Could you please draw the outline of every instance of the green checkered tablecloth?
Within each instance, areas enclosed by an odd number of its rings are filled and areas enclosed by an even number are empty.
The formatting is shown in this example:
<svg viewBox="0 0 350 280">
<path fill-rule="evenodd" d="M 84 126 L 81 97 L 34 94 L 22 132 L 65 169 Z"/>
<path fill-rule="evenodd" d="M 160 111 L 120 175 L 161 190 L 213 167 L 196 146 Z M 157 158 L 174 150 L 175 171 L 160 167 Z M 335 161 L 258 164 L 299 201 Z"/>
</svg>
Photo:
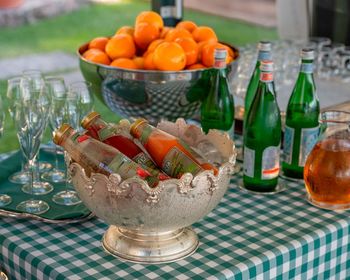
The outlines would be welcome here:
<svg viewBox="0 0 350 280">
<path fill-rule="evenodd" d="M 196 253 L 189 257 L 174 263 L 157 265 L 144 265 L 125 262 L 111 256 L 104 252 L 101 246 L 101 238 L 107 226 L 103 221 L 96 219 L 79 224 L 61 226 L 26 220 L 17 220 L 10 218 L 0 218 L 0 262 L 11 279 L 133 279 L 292 279 L 350 279 L 349 239 L 350 221 L 349 212 L 338 212 L 322 210 L 308 204 L 305 200 L 305 190 L 301 184 L 288 182 L 288 188 L 283 192 L 275 195 L 263 196 L 246 193 L 238 189 L 237 183 L 241 176 L 238 175 L 232 178 L 230 187 L 218 207 L 205 218 L 193 225 L 200 239 L 200 246 Z"/>
</svg>

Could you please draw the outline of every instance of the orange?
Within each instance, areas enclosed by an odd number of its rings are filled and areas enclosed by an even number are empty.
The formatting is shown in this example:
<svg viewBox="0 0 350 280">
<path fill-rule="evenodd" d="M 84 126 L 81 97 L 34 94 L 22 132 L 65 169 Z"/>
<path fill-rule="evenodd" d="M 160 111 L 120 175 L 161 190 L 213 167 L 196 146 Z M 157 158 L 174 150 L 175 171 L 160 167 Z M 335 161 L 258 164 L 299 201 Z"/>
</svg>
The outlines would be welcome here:
<svg viewBox="0 0 350 280">
<path fill-rule="evenodd" d="M 153 56 L 153 60 L 154 64 L 158 70 L 171 71 L 178 71 L 184 69 L 186 62 L 186 56 L 184 51 L 181 46 L 177 43 L 173 42 L 163 42 L 157 46 L 157 47 L 154 51 Z"/>
<path fill-rule="evenodd" d="M 202 41 L 197 43 L 198 47 L 198 61 L 201 61 L 202 57 L 202 50 L 204 45 L 210 42 L 217 42 L 214 40 L 210 40 L 206 41 Z"/>
<path fill-rule="evenodd" d="M 193 37 L 191 33 L 188 30 L 179 28 L 174 28 L 176 29 L 169 30 L 165 38 L 165 40 L 169 42 L 174 41 L 178 38 L 189 38 L 193 39 Z"/>
<path fill-rule="evenodd" d="M 149 70 L 156 70 L 156 67 L 153 61 L 154 53 L 155 52 L 149 52 L 148 54 L 144 56 L 144 69 Z"/>
<path fill-rule="evenodd" d="M 89 42 L 89 49 L 100 49 L 101 51 L 105 51 L 105 47 L 109 39 L 106 37 L 97 37 L 93 39 Z"/>
<path fill-rule="evenodd" d="M 195 40 L 197 42 L 210 40 L 212 39 L 216 41 L 218 40 L 215 32 L 213 29 L 207 26 L 198 26 L 192 33 L 193 37 Z"/>
<path fill-rule="evenodd" d="M 148 47 L 147 50 L 149 52 L 154 51 L 157 46 L 161 43 L 164 42 L 164 39 L 157 39 L 153 41 L 152 41 Z"/>
<path fill-rule="evenodd" d="M 151 23 L 143 22 L 136 25 L 134 35 L 134 39 L 137 46 L 142 49 L 146 49 L 151 42 L 159 38 L 160 32 L 157 26 Z"/>
<path fill-rule="evenodd" d="M 136 16 L 135 26 L 139 24 L 140 23 L 144 23 L 144 22 L 148 23 L 153 24 L 157 27 L 159 31 L 163 28 L 164 25 L 162 17 L 157 13 L 152 11 L 144 11 L 140 13 L 139 13 L 137 17 Z"/>
<path fill-rule="evenodd" d="M 106 65 L 110 64 L 110 60 L 106 53 L 105 53 L 99 49 L 89 49 L 83 53 L 83 57 L 88 60 L 97 63 L 102 64 L 106 64 Z"/>
<path fill-rule="evenodd" d="M 105 48 L 106 53 L 108 54 L 110 58 L 114 60 L 114 59 L 123 57 L 126 58 L 131 58 L 135 55 L 136 49 L 133 39 L 130 35 L 126 34 L 117 34 L 109 40 Z"/>
<path fill-rule="evenodd" d="M 137 56 L 133 58 L 133 60 L 137 66 L 138 68 L 139 69 L 143 69 L 144 67 L 144 59 L 143 57 L 139 57 Z"/>
<path fill-rule="evenodd" d="M 176 26 L 176 28 L 183 28 L 187 30 L 192 33 L 197 27 L 197 25 L 192 21 L 186 20 L 188 21 L 183 21 L 179 22 Z"/>
<path fill-rule="evenodd" d="M 117 30 L 115 34 L 115 35 L 120 34 L 130 34 L 128 35 L 133 36 L 134 30 L 135 29 L 131 26 L 123 26 Z"/>
<path fill-rule="evenodd" d="M 174 41 L 177 43 L 182 47 L 185 52 L 186 58 L 186 66 L 196 63 L 198 58 L 198 46 L 196 42 L 193 39 L 189 38 L 178 38 Z"/>
<path fill-rule="evenodd" d="M 187 67 L 186 69 L 191 70 L 202 69 L 206 68 L 203 64 L 197 63 L 195 64 L 193 64 Z"/>
<path fill-rule="evenodd" d="M 201 56 L 201 60 L 202 64 L 208 67 L 212 67 L 214 63 L 214 54 L 215 48 L 226 48 L 228 47 L 220 43 L 216 43 L 212 41 L 210 41 L 203 45 Z M 228 53 L 226 59 L 226 64 L 228 64 L 230 60 L 230 57 Z"/>
<path fill-rule="evenodd" d="M 170 30 L 175 29 L 171 27 L 164 26 L 161 31 L 160 36 L 160 38 L 164 39 L 167 34 Z"/>
<path fill-rule="evenodd" d="M 98 63 L 101 64 L 109 64 L 110 62 L 108 55 L 99 49 L 91 48 L 93 49 L 89 49 L 82 54 L 82 57 L 92 62 Z"/>
<path fill-rule="evenodd" d="M 113 60 L 110 66 L 122 68 L 131 69 L 139 69 L 137 65 L 134 61 L 134 60 L 127 58 L 118 58 L 114 60 Z"/>
</svg>

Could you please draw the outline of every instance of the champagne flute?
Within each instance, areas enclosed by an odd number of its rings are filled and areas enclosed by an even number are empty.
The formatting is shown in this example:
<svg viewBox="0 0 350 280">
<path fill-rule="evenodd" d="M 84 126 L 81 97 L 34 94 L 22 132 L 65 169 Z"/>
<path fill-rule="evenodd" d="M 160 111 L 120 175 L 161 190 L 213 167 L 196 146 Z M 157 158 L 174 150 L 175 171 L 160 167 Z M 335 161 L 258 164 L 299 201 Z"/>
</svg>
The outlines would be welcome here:
<svg viewBox="0 0 350 280">
<path fill-rule="evenodd" d="M 64 116 L 61 123 L 66 123 L 70 125 L 75 128 L 79 127 L 80 121 L 80 117 L 79 104 L 80 98 L 72 96 L 67 96 L 64 103 Z M 68 165 L 66 161 L 66 179 L 65 190 L 57 193 L 54 195 L 52 200 L 57 204 L 62 205 L 69 206 L 78 204 L 82 202 L 79 197 L 76 191 L 72 190 L 70 183 L 70 179 L 68 176 Z M 66 153 L 65 156 L 66 159 Z"/>
<path fill-rule="evenodd" d="M 11 117 L 15 124 L 15 117 L 16 107 L 15 105 L 18 100 L 20 97 L 20 88 L 21 76 L 16 76 L 18 77 L 12 77 L 14 78 L 8 80 L 8 84 L 7 88 L 6 97 L 8 105 L 8 110 Z M 8 178 L 10 182 L 17 184 L 24 184 L 29 183 L 30 179 L 30 173 L 27 168 L 24 155 L 22 154 L 21 170 L 16 172 L 13 174 Z"/>
<path fill-rule="evenodd" d="M 0 137 L 2 136 L 3 132 L 4 123 L 5 115 L 2 100 L 0 94 Z M 12 202 L 12 200 L 10 196 L 5 194 L 0 194 L 0 207 L 6 206 Z"/>
<path fill-rule="evenodd" d="M 78 81 L 70 84 L 69 87 L 68 94 L 70 98 L 77 98 L 78 102 L 78 106 L 80 117 L 84 117 L 85 116 L 93 110 L 93 106 L 94 100 L 92 93 L 92 85 L 90 82 L 84 81 Z M 81 132 L 80 121 L 77 126 L 73 126 L 74 128 L 80 130 Z"/>
<path fill-rule="evenodd" d="M 43 76 L 40 70 L 34 69 L 23 70 L 22 74 L 24 78 L 28 79 L 28 81 L 31 85 L 32 89 L 38 91 L 42 90 L 42 89 L 44 85 L 44 81 Z M 36 184 L 41 183 L 39 177 L 38 172 L 44 172 L 48 171 L 52 168 L 52 164 L 48 163 L 50 162 L 39 161 L 39 155 L 36 163 L 38 171 L 35 173 L 36 183 Z"/>
<path fill-rule="evenodd" d="M 62 120 L 64 116 L 66 95 L 67 93 L 66 87 L 63 78 L 59 77 L 51 76 L 53 77 L 45 77 L 45 85 L 51 98 L 51 108 L 49 116 L 49 124 L 53 132 L 57 128 L 62 124 Z M 53 169 L 49 171 L 45 172 L 41 175 L 41 178 L 47 181 L 54 182 L 56 183 L 65 181 L 65 172 L 59 169 L 58 162 L 58 157 L 59 151 L 57 145 L 55 145 L 55 165 Z"/>
<path fill-rule="evenodd" d="M 41 200 L 37 200 L 33 198 L 34 192 L 33 194 L 34 170 L 36 169 L 35 162 L 39 149 L 42 135 L 46 125 L 46 121 L 50 105 L 50 101 L 44 91 L 36 89 L 29 79 L 23 78 L 21 81 L 21 96 L 16 105 L 16 115 L 15 115 L 17 134 L 20 144 L 21 149 L 25 157 L 28 161 L 31 173 L 30 187 L 32 198 L 17 205 L 17 210 L 33 214 L 40 214 L 44 213 L 49 209 L 49 205 L 45 202 Z"/>
</svg>

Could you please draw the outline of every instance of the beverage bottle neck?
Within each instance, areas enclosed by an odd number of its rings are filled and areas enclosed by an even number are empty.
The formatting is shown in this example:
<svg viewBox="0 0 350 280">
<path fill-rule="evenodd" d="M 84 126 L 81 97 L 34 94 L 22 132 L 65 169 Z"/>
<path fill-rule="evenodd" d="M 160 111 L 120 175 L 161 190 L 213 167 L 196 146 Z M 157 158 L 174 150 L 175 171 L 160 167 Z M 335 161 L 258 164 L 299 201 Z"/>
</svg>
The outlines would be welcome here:
<svg viewBox="0 0 350 280">
<path fill-rule="evenodd" d="M 310 59 L 302 59 L 301 62 L 300 70 L 299 74 L 308 75 L 312 76 L 313 75 L 313 71 L 314 61 Z"/>
<path fill-rule="evenodd" d="M 273 76 L 273 72 L 269 71 L 261 71 L 260 73 L 260 77 L 258 87 L 261 89 L 257 91 L 259 92 L 266 93 L 271 93 L 274 97 L 275 99 L 276 95 L 274 89 L 274 83 Z"/>
<path fill-rule="evenodd" d="M 89 123 L 85 128 L 86 129 L 89 131 L 94 138 L 99 138 L 98 132 L 102 129 L 106 128 L 109 125 L 99 117 L 97 117 Z"/>
<path fill-rule="evenodd" d="M 271 60 L 271 51 L 259 50 L 258 53 L 257 65 L 258 63 L 260 67 L 260 62 L 263 60 Z"/>
</svg>

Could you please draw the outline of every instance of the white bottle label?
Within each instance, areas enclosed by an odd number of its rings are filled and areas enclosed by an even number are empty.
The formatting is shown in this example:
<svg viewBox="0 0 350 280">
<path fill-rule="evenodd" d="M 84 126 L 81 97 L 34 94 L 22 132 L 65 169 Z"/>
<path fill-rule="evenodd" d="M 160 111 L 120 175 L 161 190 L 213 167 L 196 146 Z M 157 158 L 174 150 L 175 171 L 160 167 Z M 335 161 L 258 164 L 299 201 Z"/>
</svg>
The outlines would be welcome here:
<svg viewBox="0 0 350 280">
<path fill-rule="evenodd" d="M 254 178 L 254 171 L 255 155 L 255 151 L 245 146 L 244 149 L 244 154 L 243 169 L 244 175 Z"/>
<path fill-rule="evenodd" d="M 283 161 L 289 164 L 293 163 L 292 162 L 292 157 L 294 141 L 294 132 L 295 132 L 294 128 L 288 127 L 286 124 L 285 129 L 284 135 L 283 150 Z"/>
<path fill-rule="evenodd" d="M 266 148 L 265 148 L 262 155 L 262 161 L 261 178 L 264 179 L 272 179 L 276 178 L 279 174 L 280 168 L 279 158 L 280 148 L 279 146 L 271 146 Z"/>
<path fill-rule="evenodd" d="M 301 131 L 300 147 L 299 154 L 299 160 L 298 162 L 299 166 L 303 167 L 305 165 L 306 159 L 309 154 L 313 148 L 317 141 L 319 133 L 319 127 L 316 127 L 312 128 L 303 128 Z"/>
</svg>

